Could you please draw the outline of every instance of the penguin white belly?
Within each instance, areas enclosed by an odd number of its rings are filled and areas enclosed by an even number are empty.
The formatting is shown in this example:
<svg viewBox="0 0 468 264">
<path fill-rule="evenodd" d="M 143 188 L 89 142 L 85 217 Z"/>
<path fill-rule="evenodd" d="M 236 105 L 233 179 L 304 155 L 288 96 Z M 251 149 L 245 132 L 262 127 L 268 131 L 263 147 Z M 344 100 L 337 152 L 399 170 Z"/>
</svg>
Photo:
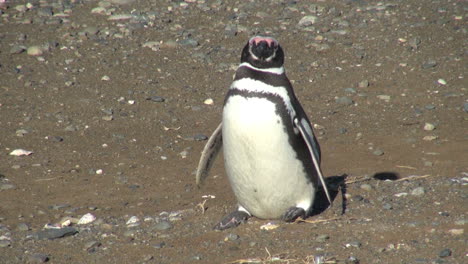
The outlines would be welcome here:
<svg viewBox="0 0 468 264">
<path fill-rule="evenodd" d="M 259 218 L 272 219 L 279 218 L 291 207 L 300 207 L 308 211 L 313 201 L 315 193 L 313 184 L 309 181 L 302 163 L 297 159 L 297 155 L 290 144 L 288 136 L 281 118 L 276 112 L 276 107 L 274 103 L 264 98 L 250 98 L 237 95 L 230 96 L 224 107 L 222 129 L 223 147 L 226 170 L 233 190 L 240 205 L 253 215 Z"/>
</svg>

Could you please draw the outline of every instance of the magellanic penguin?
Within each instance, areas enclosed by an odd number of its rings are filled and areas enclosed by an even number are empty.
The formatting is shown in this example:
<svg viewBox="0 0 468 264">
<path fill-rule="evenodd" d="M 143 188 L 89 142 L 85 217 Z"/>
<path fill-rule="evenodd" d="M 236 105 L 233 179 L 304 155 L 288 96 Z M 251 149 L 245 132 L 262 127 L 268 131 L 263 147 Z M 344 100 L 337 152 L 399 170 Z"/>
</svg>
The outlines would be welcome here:
<svg viewBox="0 0 468 264">
<path fill-rule="evenodd" d="M 320 167 L 320 149 L 309 120 L 294 93 L 292 86 L 285 73 L 284 66 L 284 52 L 276 39 L 269 37 L 256 36 L 251 38 L 242 50 L 241 63 L 236 72 L 234 80 L 227 93 L 224 103 L 222 121 L 208 141 L 202 153 L 196 176 L 198 186 L 202 183 L 211 167 L 218 152 L 223 148 L 225 167 L 232 189 L 238 201 L 238 209 L 224 218 L 214 228 L 218 230 L 234 227 L 245 221 L 251 216 L 263 219 L 282 219 L 287 222 L 293 222 L 299 217 L 305 218 L 312 208 L 318 185 L 322 185 L 331 206 L 331 200 Z"/>
</svg>

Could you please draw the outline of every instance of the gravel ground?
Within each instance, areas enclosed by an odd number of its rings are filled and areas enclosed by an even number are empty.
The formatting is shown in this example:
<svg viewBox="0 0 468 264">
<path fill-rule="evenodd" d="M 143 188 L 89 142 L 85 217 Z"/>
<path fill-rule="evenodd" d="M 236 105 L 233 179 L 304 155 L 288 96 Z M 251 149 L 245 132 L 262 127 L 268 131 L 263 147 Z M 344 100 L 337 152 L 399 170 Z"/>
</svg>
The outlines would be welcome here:
<svg viewBox="0 0 468 264">
<path fill-rule="evenodd" d="M 467 39 L 467 2 L 451 0 L 366 1 L 362 0 L 301 1 L 121 0 L 98 1 L 82 0 L 0 0 L 0 263 L 372 263 L 468 263 L 466 227 L 468 171 L 468 152 Z M 239 61 L 241 48 L 255 33 L 277 37 L 286 53 L 286 69 L 298 96 L 315 127 L 323 154 L 323 170 L 333 191 L 334 205 L 303 222 L 289 224 L 252 218 L 238 228 L 219 232 L 211 228 L 236 205 L 224 172 L 222 159 L 218 160 L 205 187 L 196 188 L 194 174 L 204 142 L 220 121 L 223 99 Z"/>
</svg>

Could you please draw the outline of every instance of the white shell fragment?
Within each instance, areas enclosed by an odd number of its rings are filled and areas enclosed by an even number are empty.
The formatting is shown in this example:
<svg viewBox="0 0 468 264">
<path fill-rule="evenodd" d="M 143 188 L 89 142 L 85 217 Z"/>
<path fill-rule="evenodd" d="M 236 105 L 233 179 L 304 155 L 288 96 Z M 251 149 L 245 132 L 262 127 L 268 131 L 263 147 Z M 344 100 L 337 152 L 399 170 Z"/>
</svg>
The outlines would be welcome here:
<svg viewBox="0 0 468 264">
<path fill-rule="evenodd" d="M 127 226 L 131 226 L 130 227 L 139 225 L 140 219 L 136 216 L 132 216 L 126 223 Z"/>
<path fill-rule="evenodd" d="M 27 156 L 32 154 L 34 152 L 22 149 L 17 149 L 13 150 L 13 151 L 9 153 L 9 155 L 16 156 Z"/>
<path fill-rule="evenodd" d="M 279 227 L 279 225 L 278 224 L 274 224 L 270 222 L 266 224 L 261 226 L 260 227 L 261 230 L 267 230 L 265 231 L 273 230 Z"/>
<path fill-rule="evenodd" d="M 96 217 L 93 215 L 89 213 L 88 213 L 84 215 L 79 219 L 79 220 L 77 224 L 80 225 L 88 224 L 96 220 Z"/>
<path fill-rule="evenodd" d="M 209 98 L 205 100 L 204 103 L 204 104 L 209 105 L 213 105 L 214 103 L 213 99 Z"/>
</svg>

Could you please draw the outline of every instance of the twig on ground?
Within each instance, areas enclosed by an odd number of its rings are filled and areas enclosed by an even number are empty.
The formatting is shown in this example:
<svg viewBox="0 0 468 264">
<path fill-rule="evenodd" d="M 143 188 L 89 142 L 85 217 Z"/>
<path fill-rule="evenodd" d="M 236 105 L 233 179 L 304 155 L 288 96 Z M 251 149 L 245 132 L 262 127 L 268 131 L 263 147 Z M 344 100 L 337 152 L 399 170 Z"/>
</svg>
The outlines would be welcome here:
<svg viewBox="0 0 468 264">
<path fill-rule="evenodd" d="M 428 175 L 424 175 L 418 176 L 419 175 L 414 175 L 399 179 L 395 180 L 395 182 L 400 181 L 408 180 L 412 180 L 424 178 L 430 177 L 432 175 L 426 174 Z"/>
</svg>

